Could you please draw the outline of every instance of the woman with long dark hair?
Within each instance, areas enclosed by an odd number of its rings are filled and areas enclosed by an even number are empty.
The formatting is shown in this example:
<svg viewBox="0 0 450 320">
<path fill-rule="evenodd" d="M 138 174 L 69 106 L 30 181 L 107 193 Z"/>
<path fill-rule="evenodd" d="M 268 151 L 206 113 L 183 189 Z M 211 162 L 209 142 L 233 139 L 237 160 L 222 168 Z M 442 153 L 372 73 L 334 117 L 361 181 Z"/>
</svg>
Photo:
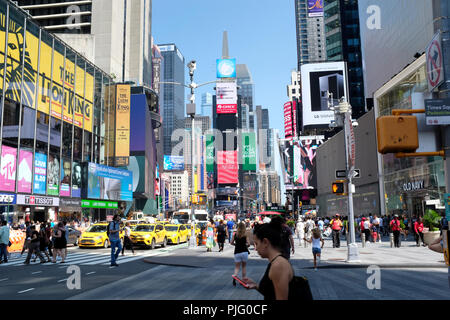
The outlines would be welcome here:
<svg viewBox="0 0 450 320">
<path fill-rule="evenodd" d="M 246 266 L 248 259 L 249 252 L 248 248 L 250 245 L 249 241 L 246 235 L 246 227 L 244 222 L 240 222 L 238 225 L 237 232 L 233 234 L 231 245 L 235 245 L 234 256 L 235 266 L 235 270 L 233 275 L 237 277 L 242 264 L 242 279 L 246 278 Z M 233 278 L 233 285 L 236 286 L 236 282 Z"/>
</svg>

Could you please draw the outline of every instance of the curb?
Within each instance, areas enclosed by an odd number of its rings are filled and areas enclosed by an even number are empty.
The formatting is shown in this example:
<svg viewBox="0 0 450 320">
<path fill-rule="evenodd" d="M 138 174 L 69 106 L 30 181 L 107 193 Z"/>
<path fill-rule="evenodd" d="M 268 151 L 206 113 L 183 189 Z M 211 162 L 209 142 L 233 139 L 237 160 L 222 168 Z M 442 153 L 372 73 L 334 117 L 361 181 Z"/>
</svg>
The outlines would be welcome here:
<svg viewBox="0 0 450 320">
<path fill-rule="evenodd" d="M 155 262 L 148 259 L 143 259 L 143 262 L 151 264 L 159 265 L 163 265 L 176 267 L 180 267 L 197 268 L 204 268 L 206 267 L 196 265 L 178 264 L 173 263 Z"/>
</svg>

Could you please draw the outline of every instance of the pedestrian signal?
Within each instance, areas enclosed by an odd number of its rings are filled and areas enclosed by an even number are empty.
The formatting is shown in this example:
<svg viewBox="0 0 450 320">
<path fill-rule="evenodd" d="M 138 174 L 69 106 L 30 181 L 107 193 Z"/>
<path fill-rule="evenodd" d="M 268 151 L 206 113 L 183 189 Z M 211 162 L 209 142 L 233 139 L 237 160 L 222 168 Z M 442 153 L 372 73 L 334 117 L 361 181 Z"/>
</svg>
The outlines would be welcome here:
<svg viewBox="0 0 450 320">
<path fill-rule="evenodd" d="M 342 195 L 345 194 L 345 181 L 337 181 L 332 184 L 332 191 L 334 194 L 338 194 Z"/>
<path fill-rule="evenodd" d="M 378 152 L 382 154 L 402 152 L 414 152 L 419 146 L 417 118 L 414 116 L 386 116 L 378 117 L 376 121 L 377 138 L 378 146 Z"/>
</svg>

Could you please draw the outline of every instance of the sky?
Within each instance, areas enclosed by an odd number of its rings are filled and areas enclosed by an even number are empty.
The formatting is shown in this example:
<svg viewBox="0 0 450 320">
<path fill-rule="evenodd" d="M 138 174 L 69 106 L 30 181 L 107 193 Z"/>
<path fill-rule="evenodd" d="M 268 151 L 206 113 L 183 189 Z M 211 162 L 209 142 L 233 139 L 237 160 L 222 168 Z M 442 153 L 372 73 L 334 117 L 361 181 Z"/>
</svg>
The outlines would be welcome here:
<svg viewBox="0 0 450 320">
<path fill-rule="evenodd" d="M 284 137 L 284 127 L 283 104 L 288 101 L 286 86 L 290 83 L 290 74 L 297 66 L 295 18 L 295 9 L 294 0 L 228 0 L 224 1 L 214 0 L 152 0 L 152 35 L 156 44 L 175 43 L 185 58 L 186 64 L 191 60 L 196 60 L 197 64 L 194 79 L 197 84 L 216 80 L 216 60 L 222 56 L 222 43 L 223 31 L 228 31 L 229 56 L 236 59 L 237 64 L 246 64 L 251 74 L 254 85 L 254 106 L 259 105 L 265 108 L 269 109 L 270 127 L 279 130 L 280 137 Z M 197 113 L 199 112 L 202 93 L 207 92 L 213 93 L 214 83 L 200 88 L 196 90 Z M 186 68 L 186 83 L 188 83 L 188 73 Z"/>
</svg>

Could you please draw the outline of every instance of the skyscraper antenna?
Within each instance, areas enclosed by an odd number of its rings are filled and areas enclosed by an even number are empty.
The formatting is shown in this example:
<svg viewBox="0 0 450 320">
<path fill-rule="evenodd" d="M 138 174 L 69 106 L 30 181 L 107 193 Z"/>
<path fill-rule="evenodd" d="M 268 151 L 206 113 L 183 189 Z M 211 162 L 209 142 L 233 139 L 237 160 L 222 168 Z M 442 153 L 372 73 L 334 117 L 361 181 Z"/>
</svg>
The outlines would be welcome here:
<svg viewBox="0 0 450 320">
<path fill-rule="evenodd" d="M 229 59 L 229 55 L 228 40 L 228 36 L 227 31 L 224 31 L 223 34 L 223 38 L 222 55 L 222 59 Z"/>
</svg>

